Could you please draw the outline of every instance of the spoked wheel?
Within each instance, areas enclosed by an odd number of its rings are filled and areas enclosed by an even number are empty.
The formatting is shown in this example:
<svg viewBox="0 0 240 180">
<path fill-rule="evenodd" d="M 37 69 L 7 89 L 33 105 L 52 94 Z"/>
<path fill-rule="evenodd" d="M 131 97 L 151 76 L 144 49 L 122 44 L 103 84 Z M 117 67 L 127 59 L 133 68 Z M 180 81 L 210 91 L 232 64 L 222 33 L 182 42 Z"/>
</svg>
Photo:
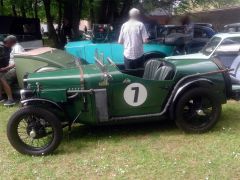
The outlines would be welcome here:
<svg viewBox="0 0 240 180">
<path fill-rule="evenodd" d="M 185 94 L 180 98 L 176 108 L 176 122 L 177 126 L 187 132 L 198 133 L 203 133 L 210 130 L 217 122 L 221 113 L 221 105 L 218 101 L 217 99 L 212 92 L 203 88 L 197 88 L 199 89 L 194 89 L 190 91 Z"/>
<path fill-rule="evenodd" d="M 13 147 L 18 151 L 23 154 L 34 155 L 38 156 L 39 155 L 46 155 L 52 153 L 59 145 L 61 141 L 62 137 L 62 129 L 61 124 L 58 118 L 52 113 L 42 108 L 26 107 L 21 109 L 14 114 L 9 121 L 7 131 L 8 138 Z"/>
</svg>

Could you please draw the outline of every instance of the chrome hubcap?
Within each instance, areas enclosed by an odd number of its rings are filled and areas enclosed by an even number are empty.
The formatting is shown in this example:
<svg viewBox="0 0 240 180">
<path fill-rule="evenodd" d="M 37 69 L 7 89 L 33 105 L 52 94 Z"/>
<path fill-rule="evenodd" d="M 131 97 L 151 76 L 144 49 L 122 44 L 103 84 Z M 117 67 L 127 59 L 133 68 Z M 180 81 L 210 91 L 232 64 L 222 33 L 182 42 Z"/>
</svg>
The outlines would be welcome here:
<svg viewBox="0 0 240 180">
<path fill-rule="evenodd" d="M 31 138 L 35 138 L 36 136 L 37 135 L 35 130 L 31 130 L 30 134 L 29 134 Z"/>
</svg>

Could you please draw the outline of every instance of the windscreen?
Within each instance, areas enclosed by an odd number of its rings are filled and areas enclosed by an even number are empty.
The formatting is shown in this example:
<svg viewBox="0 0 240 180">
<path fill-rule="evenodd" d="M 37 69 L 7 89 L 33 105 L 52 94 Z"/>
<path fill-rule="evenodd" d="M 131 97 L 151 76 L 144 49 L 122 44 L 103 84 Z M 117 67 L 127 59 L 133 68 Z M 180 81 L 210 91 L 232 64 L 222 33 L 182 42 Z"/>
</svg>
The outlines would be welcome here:
<svg viewBox="0 0 240 180">
<path fill-rule="evenodd" d="M 213 37 L 202 50 L 201 52 L 206 55 L 208 56 L 212 54 L 218 46 L 222 39 L 219 37 Z"/>
</svg>

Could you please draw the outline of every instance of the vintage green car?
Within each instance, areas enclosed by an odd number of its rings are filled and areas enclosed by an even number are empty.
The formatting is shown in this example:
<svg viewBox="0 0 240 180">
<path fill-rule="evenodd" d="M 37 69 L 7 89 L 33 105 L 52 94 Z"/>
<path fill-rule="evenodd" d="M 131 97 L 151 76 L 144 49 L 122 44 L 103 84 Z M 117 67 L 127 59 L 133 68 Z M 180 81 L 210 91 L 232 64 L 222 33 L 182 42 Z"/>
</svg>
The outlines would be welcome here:
<svg viewBox="0 0 240 180">
<path fill-rule="evenodd" d="M 107 62 L 103 64 L 102 58 L 95 58 L 96 63 L 91 65 L 82 65 L 76 60 L 75 67 L 61 69 L 49 72 L 32 73 L 25 76 L 24 83 L 24 88 L 21 92 L 22 102 L 21 100 L 22 107 L 9 119 L 7 130 L 7 136 L 12 146 L 21 153 L 31 155 L 46 155 L 52 153 L 59 145 L 61 141 L 64 127 L 71 129 L 72 125 L 76 123 L 91 125 L 100 125 L 158 120 L 165 118 L 169 120 L 174 120 L 179 128 L 186 132 L 197 133 L 203 133 L 212 129 L 219 119 L 221 112 L 221 105 L 226 103 L 228 99 L 232 98 L 238 100 L 240 91 L 240 85 L 236 85 L 232 86 L 229 73 L 230 70 L 223 67 L 217 59 L 207 60 L 171 60 L 153 59 L 146 63 L 145 69 L 127 70 L 119 68 L 112 60 L 108 58 Z"/>
<path fill-rule="evenodd" d="M 18 83 L 19 88 L 23 88 L 23 82 L 24 76 L 30 73 L 46 72 L 53 71 L 60 69 L 67 68 L 75 67 L 75 58 L 71 55 L 67 53 L 64 51 L 52 48 L 46 47 L 42 47 L 44 48 L 40 48 L 29 51 L 19 54 L 15 54 L 14 57 L 16 68 L 17 77 Z"/>
</svg>

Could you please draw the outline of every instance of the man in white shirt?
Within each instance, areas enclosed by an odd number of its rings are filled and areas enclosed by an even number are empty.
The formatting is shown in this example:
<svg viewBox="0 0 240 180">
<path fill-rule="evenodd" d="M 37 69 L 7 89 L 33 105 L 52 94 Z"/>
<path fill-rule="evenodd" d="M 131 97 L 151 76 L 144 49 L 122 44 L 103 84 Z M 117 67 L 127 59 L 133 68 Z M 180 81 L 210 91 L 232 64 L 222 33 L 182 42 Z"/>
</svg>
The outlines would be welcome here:
<svg viewBox="0 0 240 180">
<path fill-rule="evenodd" d="M 149 37 L 145 27 L 143 23 L 139 21 L 140 13 L 139 9 L 132 8 L 129 13 L 130 19 L 125 23 L 122 26 L 118 42 L 124 46 L 124 58 L 125 68 L 128 69 L 136 69 L 142 66 L 143 60 L 144 62 L 144 56 L 143 58 L 144 53 L 143 44 L 148 42 Z"/>
</svg>

